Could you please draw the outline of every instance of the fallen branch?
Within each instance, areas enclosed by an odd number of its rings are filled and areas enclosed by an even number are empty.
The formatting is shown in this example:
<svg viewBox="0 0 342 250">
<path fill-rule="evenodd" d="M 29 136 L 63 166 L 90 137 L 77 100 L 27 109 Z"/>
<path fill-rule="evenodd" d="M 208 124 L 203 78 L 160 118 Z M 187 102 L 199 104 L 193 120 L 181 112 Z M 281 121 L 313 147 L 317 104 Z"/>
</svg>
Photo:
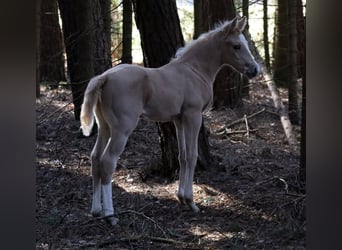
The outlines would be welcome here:
<svg viewBox="0 0 342 250">
<path fill-rule="evenodd" d="M 246 133 L 248 139 L 249 136 L 249 129 L 247 117 L 248 116 L 244 115 L 244 119 L 246 127 Z"/>
<path fill-rule="evenodd" d="M 144 213 L 135 211 L 133 210 L 126 210 L 124 211 L 119 213 L 118 215 L 127 214 L 125 213 L 130 213 L 141 216 L 147 220 L 151 222 L 157 226 L 161 231 L 164 235 L 165 237 L 166 235 L 166 234 L 162 227 L 153 219 L 145 215 Z"/>
<path fill-rule="evenodd" d="M 239 123 L 243 122 L 247 119 L 253 118 L 254 117 L 260 114 L 266 110 L 264 107 L 263 109 L 245 117 L 244 115 L 244 117 L 234 121 L 215 131 L 214 133 L 219 134 L 223 132 L 228 128 L 233 126 Z"/>
<path fill-rule="evenodd" d="M 68 108 L 66 107 L 72 104 L 72 101 L 69 102 L 56 110 L 53 112 L 46 115 L 46 114 L 44 113 L 38 117 L 38 121 L 37 125 L 41 125 L 46 122 L 50 118 L 54 115 L 59 112 L 64 112 L 66 111 L 61 111 L 66 108 Z M 46 116 L 44 117 L 45 114 Z"/>
<path fill-rule="evenodd" d="M 157 242 L 159 242 L 171 244 L 177 245 L 175 244 L 181 245 L 185 245 L 189 244 L 188 242 L 184 242 L 167 238 L 157 237 L 153 236 L 139 235 L 137 236 L 130 237 L 124 238 L 114 238 L 97 244 L 97 247 L 103 247 L 112 245 L 116 243 L 123 242 L 131 242 L 136 241 L 147 240 Z M 94 244 L 89 244 L 89 246 L 94 246 Z"/>
<path fill-rule="evenodd" d="M 225 134 L 239 134 L 244 133 L 242 134 L 247 134 L 247 132 L 249 133 L 258 131 L 258 129 L 249 129 L 248 131 L 246 130 L 238 130 L 232 131 L 234 130 L 228 130 L 228 128 L 225 132 Z"/>
<path fill-rule="evenodd" d="M 277 114 L 279 115 L 285 134 L 289 143 L 289 145 L 296 145 L 297 143 L 293 133 L 292 126 L 287 113 L 284 105 L 281 99 L 279 92 L 271 75 L 265 66 L 261 64 L 261 70 L 266 83 L 271 93 L 271 94 Z"/>
<path fill-rule="evenodd" d="M 188 243 L 176 240 L 171 239 L 169 238 L 165 238 L 150 236 L 149 239 L 151 239 L 153 241 L 166 243 L 175 244 L 188 244 Z"/>
</svg>

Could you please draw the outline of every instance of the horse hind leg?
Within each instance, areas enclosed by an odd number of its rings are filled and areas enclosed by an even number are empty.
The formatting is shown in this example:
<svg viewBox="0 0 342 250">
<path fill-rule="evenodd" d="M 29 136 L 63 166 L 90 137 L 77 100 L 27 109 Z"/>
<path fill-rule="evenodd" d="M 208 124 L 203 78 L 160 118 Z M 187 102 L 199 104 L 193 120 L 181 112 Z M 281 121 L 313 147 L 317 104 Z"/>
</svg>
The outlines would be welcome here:
<svg viewBox="0 0 342 250">
<path fill-rule="evenodd" d="M 101 189 L 100 168 L 101 170 L 100 162 L 100 158 L 103 153 L 106 146 L 110 137 L 110 133 L 109 128 L 105 122 L 103 118 L 101 113 L 97 112 L 98 127 L 98 133 L 96 142 L 94 147 L 91 153 L 92 178 L 93 190 L 92 199 L 91 214 L 96 217 L 101 215 L 102 211 L 101 198 Z"/>
<path fill-rule="evenodd" d="M 103 214 L 106 219 L 110 224 L 115 225 L 117 220 L 114 217 L 114 211 L 112 195 L 112 176 L 116 168 L 118 160 L 124 149 L 127 142 L 129 136 L 137 124 L 138 116 L 136 118 L 128 119 L 118 122 L 118 121 L 111 123 L 111 136 L 105 149 L 101 157 L 100 162 L 101 169 L 100 170 L 100 175 L 102 191 Z"/>
</svg>

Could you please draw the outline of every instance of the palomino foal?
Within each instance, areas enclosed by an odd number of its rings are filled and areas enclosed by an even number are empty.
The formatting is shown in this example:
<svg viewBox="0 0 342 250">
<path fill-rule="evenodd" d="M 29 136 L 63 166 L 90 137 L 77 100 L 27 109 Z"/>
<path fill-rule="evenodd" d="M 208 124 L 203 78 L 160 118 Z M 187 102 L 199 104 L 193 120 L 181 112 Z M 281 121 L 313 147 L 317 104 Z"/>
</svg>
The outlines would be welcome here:
<svg viewBox="0 0 342 250">
<path fill-rule="evenodd" d="M 186 204 L 195 212 L 199 211 L 193 200 L 193 179 L 198 153 L 197 145 L 202 116 L 202 111 L 210 105 L 213 97 L 213 82 L 216 74 L 222 64 L 228 64 L 251 78 L 257 75 L 259 71 L 259 67 L 250 52 L 245 38 L 242 32 L 246 24 L 246 17 L 234 19 L 221 24 L 215 29 L 203 35 L 180 50 L 171 62 L 159 68 L 146 68 L 134 65 L 119 65 L 91 79 L 85 92 L 81 113 L 81 127 L 84 135 L 89 136 L 95 119 L 98 126 L 97 140 L 91 154 L 93 185 L 93 192 L 91 213 L 95 216 L 103 215 L 111 224 L 115 224 L 111 181 L 118 159 L 124 149 L 129 136 L 136 126 L 141 115 L 153 120 L 162 122 L 173 121 L 176 128 L 179 152 L 179 161 L 180 167 L 178 197 L 181 202 Z"/>
</svg>

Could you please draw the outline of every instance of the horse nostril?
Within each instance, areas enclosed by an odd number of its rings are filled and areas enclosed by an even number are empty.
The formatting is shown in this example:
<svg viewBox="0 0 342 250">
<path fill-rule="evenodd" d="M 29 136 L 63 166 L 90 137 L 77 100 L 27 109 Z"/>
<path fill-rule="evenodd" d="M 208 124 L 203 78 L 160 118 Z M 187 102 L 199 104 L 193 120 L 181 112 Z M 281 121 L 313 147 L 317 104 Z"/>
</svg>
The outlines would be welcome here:
<svg viewBox="0 0 342 250">
<path fill-rule="evenodd" d="M 257 67 L 254 67 L 254 74 L 257 75 L 258 71 Z"/>
<path fill-rule="evenodd" d="M 250 78 L 251 78 L 255 77 L 258 73 L 258 67 L 254 66 L 250 66 L 247 71 L 247 74 L 246 75 Z"/>
</svg>

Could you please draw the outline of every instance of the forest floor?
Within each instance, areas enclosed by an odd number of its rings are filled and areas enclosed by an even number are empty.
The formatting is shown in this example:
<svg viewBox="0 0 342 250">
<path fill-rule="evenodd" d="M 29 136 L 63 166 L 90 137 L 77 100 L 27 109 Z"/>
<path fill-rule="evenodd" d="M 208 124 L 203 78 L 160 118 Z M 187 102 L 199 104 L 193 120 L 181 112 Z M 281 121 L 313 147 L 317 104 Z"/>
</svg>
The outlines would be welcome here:
<svg viewBox="0 0 342 250">
<path fill-rule="evenodd" d="M 204 115 L 205 124 L 209 131 L 210 151 L 215 161 L 207 170 L 196 170 L 194 181 L 194 199 L 201 212 L 195 215 L 187 207 L 180 204 L 176 197 L 178 180 L 172 181 L 159 176 L 151 170 L 160 165 L 161 159 L 156 123 L 142 119 L 130 137 L 113 178 L 113 200 L 118 224 L 113 227 L 107 224 L 104 220 L 92 217 L 90 213 L 92 186 L 90 160 L 89 156 L 97 136 L 85 137 L 81 136 L 78 122 L 74 120 L 70 89 L 62 88 L 53 91 L 42 86 L 41 97 L 36 102 L 37 119 L 36 134 L 36 249 L 305 249 L 306 218 L 305 214 L 306 196 L 298 176 L 300 157 L 299 146 L 289 147 L 279 119 L 275 112 L 271 98 L 266 84 L 259 82 L 250 86 L 250 98 L 244 99 L 242 108 L 208 111 Z M 244 120 L 218 133 L 217 131 L 240 118 L 253 114 L 262 111 L 248 120 L 249 134 Z M 293 126 L 295 136 L 300 142 L 300 126 Z M 281 89 L 284 103 L 287 104 L 286 91 Z"/>
</svg>

